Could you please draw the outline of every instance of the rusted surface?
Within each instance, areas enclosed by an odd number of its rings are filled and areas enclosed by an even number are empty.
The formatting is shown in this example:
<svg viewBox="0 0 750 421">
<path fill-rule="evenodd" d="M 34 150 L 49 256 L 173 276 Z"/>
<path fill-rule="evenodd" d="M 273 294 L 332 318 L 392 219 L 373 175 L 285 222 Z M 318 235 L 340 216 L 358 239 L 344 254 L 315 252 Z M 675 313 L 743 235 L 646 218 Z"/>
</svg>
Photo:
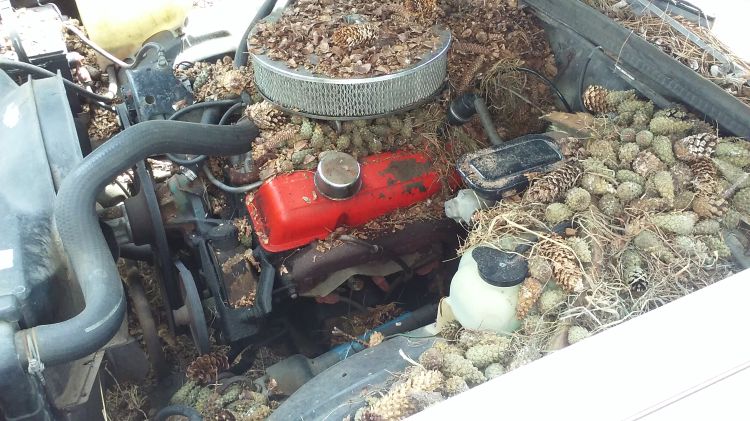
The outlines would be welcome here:
<svg viewBox="0 0 750 421">
<path fill-rule="evenodd" d="M 421 176 L 430 171 L 432 166 L 430 162 L 418 162 L 414 159 L 407 160 L 393 160 L 385 170 L 380 173 L 384 176 L 390 175 L 398 182 L 405 182 Z"/>
<path fill-rule="evenodd" d="M 301 292 L 309 291 L 328 276 L 336 271 L 380 259 L 388 259 L 384 253 L 372 254 L 371 248 L 358 244 L 344 243 L 329 250 L 323 251 L 317 249 L 316 244 L 312 244 L 298 251 L 285 260 L 284 265 L 289 269 L 289 274 L 296 284 Z M 421 221 L 406 225 L 402 230 L 385 234 L 367 242 L 379 246 L 390 254 L 399 256 L 413 253 L 430 247 L 436 243 L 446 244 L 445 250 L 456 249 L 460 228 L 453 220 L 444 219 L 436 221 Z"/>
</svg>

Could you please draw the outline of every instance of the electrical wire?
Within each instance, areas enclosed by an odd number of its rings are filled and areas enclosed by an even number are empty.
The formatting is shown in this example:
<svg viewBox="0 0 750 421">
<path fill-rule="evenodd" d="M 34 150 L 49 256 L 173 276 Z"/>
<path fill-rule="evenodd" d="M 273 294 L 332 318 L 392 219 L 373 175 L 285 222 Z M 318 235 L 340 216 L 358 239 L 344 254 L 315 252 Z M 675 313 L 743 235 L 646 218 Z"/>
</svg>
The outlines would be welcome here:
<svg viewBox="0 0 750 421">
<path fill-rule="evenodd" d="M 43 4 L 39 1 L 36 2 L 40 6 L 49 6 L 55 11 L 66 29 L 75 35 L 85 44 L 96 51 L 106 59 L 124 69 L 134 68 L 145 56 L 143 53 L 149 49 L 155 48 L 158 52 L 164 50 L 160 45 L 152 42 L 145 44 L 141 47 L 132 63 L 127 63 L 119 59 L 89 38 L 77 27 L 65 18 L 56 4 L 47 2 Z"/>
<path fill-rule="evenodd" d="M 595 46 L 589 54 L 583 66 L 579 79 L 577 97 L 582 107 L 585 108 L 582 97 L 584 92 L 584 82 L 587 71 L 594 54 L 598 51 L 600 52 L 604 52 L 604 49 L 600 46 Z"/>
<path fill-rule="evenodd" d="M 245 193 L 258 188 L 264 183 L 261 181 L 242 186 L 229 186 L 223 183 L 214 177 L 207 165 L 203 165 L 203 171 L 206 176 L 211 183 L 218 188 L 223 191 L 232 194 L 238 194 Z"/>
<path fill-rule="evenodd" d="M 119 59 L 110 53 L 90 39 L 78 28 L 71 23 L 65 21 L 64 25 L 66 29 L 78 37 L 82 42 L 90 47 L 111 62 L 124 69 L 134 68 L 144 57 L 143 52 L 153 48 L 160 50 L 163 48 L 156 43 L 147 43 L 137 52 L 135 59 L 132 63 L 127 63 Z"/>
<path fill-rule="evenodd" d="M 229 105 L 233 107 L 242 103 L 234 99 L 232 100 L 222 100 L 196 103 L 181 109 L 168 118 L 168 120 L 176 120 L 190 112 L 211 107 L 221 107 Z M 198 164 L 204 161 L 207 157 L 206 155 L 198 155 L 192 158 L 180 158 L 173 154 L 169 153 L 164 156 L 176 164 L 184 166 L 190 166 Z"/>
<path fill-rule="evenodd" d="M 34 75 L 41 77 L 55 77 L 58 76 L 54 73 L 35 65 L 2 58 L 0 58 L 0 69 L 16 69 Z M 106 104 L 110 104 L 113 102 L 113 98 L 91 92 L 69 80 L 62 78 L 62 81 L 66 88 L 73 90 L 80 95 L 97 102 L 102 102 Z"/>
<path fill-rule="evenodd" d="M 514 69 L 516 70 L 528 73 L 538 77 L 553 90 L 564 106 L 569 114 L 572 112 L 572 108 L 561 92 L 553 82 L 543 75 L 532 69 L 527 68 L 523 67 L 518 67 Z"/>
</svg>

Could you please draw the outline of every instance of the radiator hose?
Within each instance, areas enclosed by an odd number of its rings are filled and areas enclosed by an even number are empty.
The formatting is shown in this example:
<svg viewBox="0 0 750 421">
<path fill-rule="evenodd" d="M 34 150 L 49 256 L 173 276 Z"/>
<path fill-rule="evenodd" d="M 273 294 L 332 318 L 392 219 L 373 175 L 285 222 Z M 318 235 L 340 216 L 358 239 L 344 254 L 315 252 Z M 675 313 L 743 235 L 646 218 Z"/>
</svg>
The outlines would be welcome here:
<svg viewBox="0 0 750 421">
<path fill-rule="evenodd" d="M 39 326 L 17 332 L 15 337 L 17 350 L 24 350 L 19 357 L 23 363 L 29 363 L 30 369 L 39 364 L 53 365 L 76 360 L 92 353 L 104 346 L 119 330 L 125 314 L 124 294 L 119 274 L 101 230 L 95 210 L 95 197 L 111 180 L 148 156 L 170 153 L 190 154 L 233 155 L 244 153 L 250 150 L 252 139 L 258 135 L 258 129 L 250 123 L 231 126 L 221 126 L 158 120 L 139 123 L 116 135 L 91 153 L 64 180 L 56 197 L 54 215 L 56 227 L 64 249 L 69 258 L 70 267 L 81 288 L 86 307 L 74 317 L 62 322 Z"/>
</svg>

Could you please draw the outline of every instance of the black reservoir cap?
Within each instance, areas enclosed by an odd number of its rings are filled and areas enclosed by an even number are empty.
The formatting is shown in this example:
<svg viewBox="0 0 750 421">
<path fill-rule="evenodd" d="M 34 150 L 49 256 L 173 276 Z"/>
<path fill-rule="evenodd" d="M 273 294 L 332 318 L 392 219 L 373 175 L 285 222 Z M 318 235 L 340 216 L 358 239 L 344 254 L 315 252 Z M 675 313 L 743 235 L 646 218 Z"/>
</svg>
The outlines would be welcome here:
<svg viewBox="0 0 750 421">
<path fill-rule="evenodd" d="M 510 253 L 490 247 L 478 246 L 472 252 L 472 256 L 477 263 L 479 275 L 483 280 L 491 285 L 499 287 L 511 287 L 520 284 L 525 278 L 528 272 L 528 265 L 526 259 L 519 255 L 514 253 Z"/>
</svg>

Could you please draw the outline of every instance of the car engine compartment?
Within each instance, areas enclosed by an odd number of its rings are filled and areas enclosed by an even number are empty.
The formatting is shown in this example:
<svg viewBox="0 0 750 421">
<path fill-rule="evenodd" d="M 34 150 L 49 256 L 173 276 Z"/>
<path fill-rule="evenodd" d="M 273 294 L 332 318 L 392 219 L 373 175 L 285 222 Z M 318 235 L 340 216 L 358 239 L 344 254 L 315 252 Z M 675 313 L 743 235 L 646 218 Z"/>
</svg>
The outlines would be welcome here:
<svg viewBox="0 0 750 421">
<path fill-rule="evenodd" d="M 614 22 L 578 0 L 555 6 L 546 0 L 478 2 L 411 0 L 371 4 L 357 0 L 262 1 L 256 7 L 229 5 L 226 26 L 246 27 L 238 45 L 225 41 L 236 34 L 217 23 L 193 33 L 192 20 L 215 6 L 175 0 L 133 4 L 126 13 L 86 0 L 41 3 L 0 0 L 0 365 L 0 416 L 10 420 L 166 419 L 172 415 L 195 419 L 400 419 L 522 365 L 747 267 L 745 215 L 750 213 L 748 106 L 639 38 L 613 58 L 612 45 L 617 45 Z M 678 293 L 657 295 L 671 277 L 687 282 Z M 570 26 L 586 15 L 591 28 Z"/>
</svg>

